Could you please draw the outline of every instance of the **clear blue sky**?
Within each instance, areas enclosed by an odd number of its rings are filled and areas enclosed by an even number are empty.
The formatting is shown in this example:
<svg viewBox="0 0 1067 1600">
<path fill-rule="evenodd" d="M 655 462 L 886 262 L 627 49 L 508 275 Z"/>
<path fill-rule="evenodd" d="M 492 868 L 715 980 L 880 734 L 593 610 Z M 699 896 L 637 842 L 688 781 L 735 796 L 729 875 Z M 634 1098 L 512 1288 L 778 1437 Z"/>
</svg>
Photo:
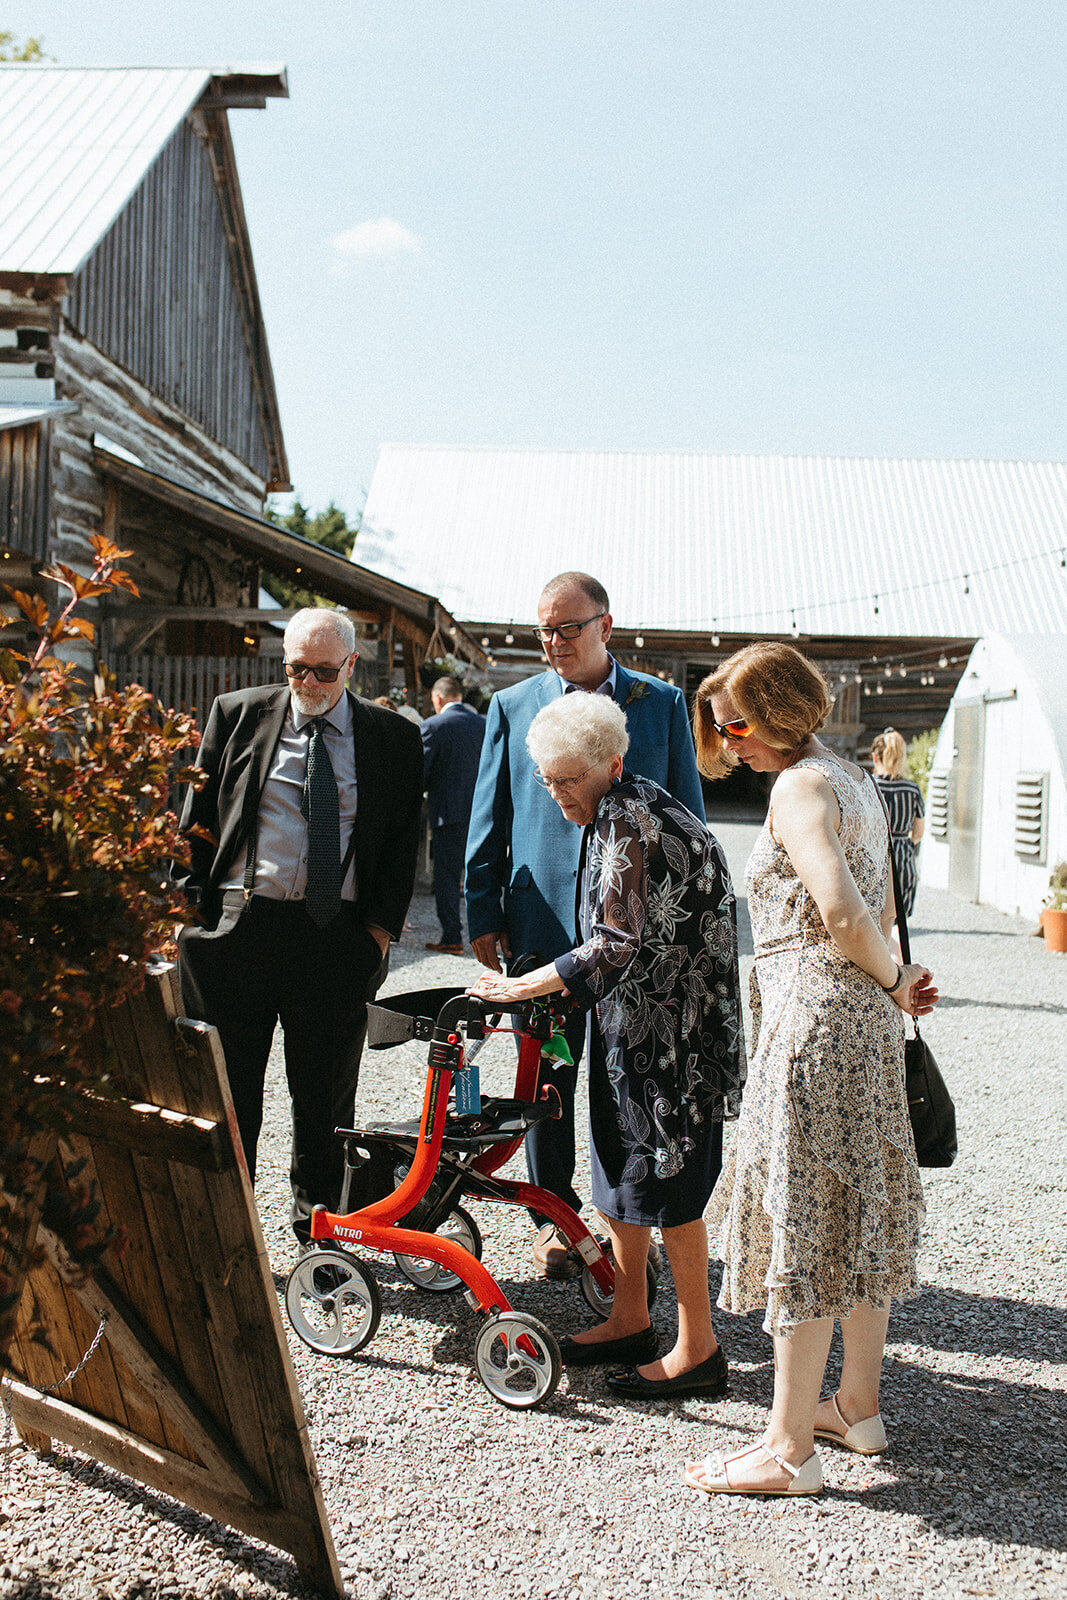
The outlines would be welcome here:
<svg viewBox="0 0 1067 1600">
<path fill-rule="evenodd" d="M 1067 10 L 1062 0 L 314 0 L 169 0 L 131 5 L 128 0 L 0 0 L 0 27 L 39 35 L 61 64 L 288 64 L 292 100 L 231 116 L 294 483 L 306 501 L 358 510 L 382 441 L 565 447 L 667 447 L 729 451 L 1063 458 L 1067 361 L 1067 147 L 1064 106 Z"/>
</svg>

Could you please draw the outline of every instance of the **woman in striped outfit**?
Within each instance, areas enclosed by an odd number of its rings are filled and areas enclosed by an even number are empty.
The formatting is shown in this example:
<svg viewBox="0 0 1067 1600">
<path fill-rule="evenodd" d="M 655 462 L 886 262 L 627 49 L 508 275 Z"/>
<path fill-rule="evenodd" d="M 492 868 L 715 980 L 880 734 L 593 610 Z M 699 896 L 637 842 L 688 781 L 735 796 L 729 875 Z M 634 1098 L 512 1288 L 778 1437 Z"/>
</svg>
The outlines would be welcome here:
<svg viewBox="0 0 1067 1600">
<path fill-rule="evenodd" d="M 924 806 L 921 792 L 916 784 L 906 777 L 906 747 L 903 737 L 894 729 L 888 728 L 874 739 L 871 753 L 874 769 L 874 779 L 888 811 L 892 851 L 900 886 L 903 912 L 910 918 L 918 884 L 917 847 L 924 831 Z"/>
</svg>

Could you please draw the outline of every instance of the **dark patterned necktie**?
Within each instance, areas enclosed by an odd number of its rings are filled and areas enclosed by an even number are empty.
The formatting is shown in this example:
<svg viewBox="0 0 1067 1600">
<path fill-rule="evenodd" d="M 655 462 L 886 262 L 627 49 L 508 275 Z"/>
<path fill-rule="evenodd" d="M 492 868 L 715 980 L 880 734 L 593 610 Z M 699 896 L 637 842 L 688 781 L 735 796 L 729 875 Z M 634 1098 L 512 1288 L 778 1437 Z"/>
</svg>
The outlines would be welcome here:
<svg viewBox="0 0 1067 1600">
<path fill-rule="evenodd" d="M 337 916 L 341 903 L 341 873 L 339 800 L 337 783 L 325 740 L 325 719 L 320 717 L 311 720 L 305 785 L 302 807 L 308 826 L 308 854 L 305 902 L 308 913 L 319 927 L 325 927 Z"/>
</svg>

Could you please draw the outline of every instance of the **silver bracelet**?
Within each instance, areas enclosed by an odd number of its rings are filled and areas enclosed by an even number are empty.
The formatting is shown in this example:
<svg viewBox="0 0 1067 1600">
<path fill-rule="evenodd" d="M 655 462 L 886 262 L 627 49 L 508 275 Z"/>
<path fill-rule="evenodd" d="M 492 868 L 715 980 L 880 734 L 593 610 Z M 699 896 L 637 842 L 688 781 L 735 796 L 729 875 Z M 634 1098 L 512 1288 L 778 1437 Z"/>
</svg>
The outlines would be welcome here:
<svg viewBox="0 0 1067 1600">
<path fill-rule="evenodd" d="M 893 994 L 900 986 L 903 980 L 904 974 L 904 969 L 898 963 L 895 982 L 888 986 L 879 984 L 887 994 Z"/>
</svg>

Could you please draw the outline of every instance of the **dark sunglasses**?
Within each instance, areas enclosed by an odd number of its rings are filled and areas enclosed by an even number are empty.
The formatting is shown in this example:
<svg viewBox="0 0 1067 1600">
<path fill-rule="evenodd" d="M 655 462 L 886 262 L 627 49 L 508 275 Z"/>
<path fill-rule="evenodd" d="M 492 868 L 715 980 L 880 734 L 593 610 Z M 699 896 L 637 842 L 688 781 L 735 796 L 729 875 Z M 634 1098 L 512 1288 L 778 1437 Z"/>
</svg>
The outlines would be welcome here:
<svg viewBox="0 0 1067 1600">
<path fill-rule="evenodd" d="M 742 717 L 733 719 L 722 724 L 712 720 L 712 726 L 721 738 L 745 739 L 755 731 L 746 719 Z"/>
<path fill-rule="evenodd" d="M 346 664 L 345 662 L 339 666 L 317 665 L 309 665 L 298 662 L 284 662 L 284 674 L 290 679 L 302 679 L 309 675 L 313 676 L 320 683 L 334 683 Z"/>
</svg>

